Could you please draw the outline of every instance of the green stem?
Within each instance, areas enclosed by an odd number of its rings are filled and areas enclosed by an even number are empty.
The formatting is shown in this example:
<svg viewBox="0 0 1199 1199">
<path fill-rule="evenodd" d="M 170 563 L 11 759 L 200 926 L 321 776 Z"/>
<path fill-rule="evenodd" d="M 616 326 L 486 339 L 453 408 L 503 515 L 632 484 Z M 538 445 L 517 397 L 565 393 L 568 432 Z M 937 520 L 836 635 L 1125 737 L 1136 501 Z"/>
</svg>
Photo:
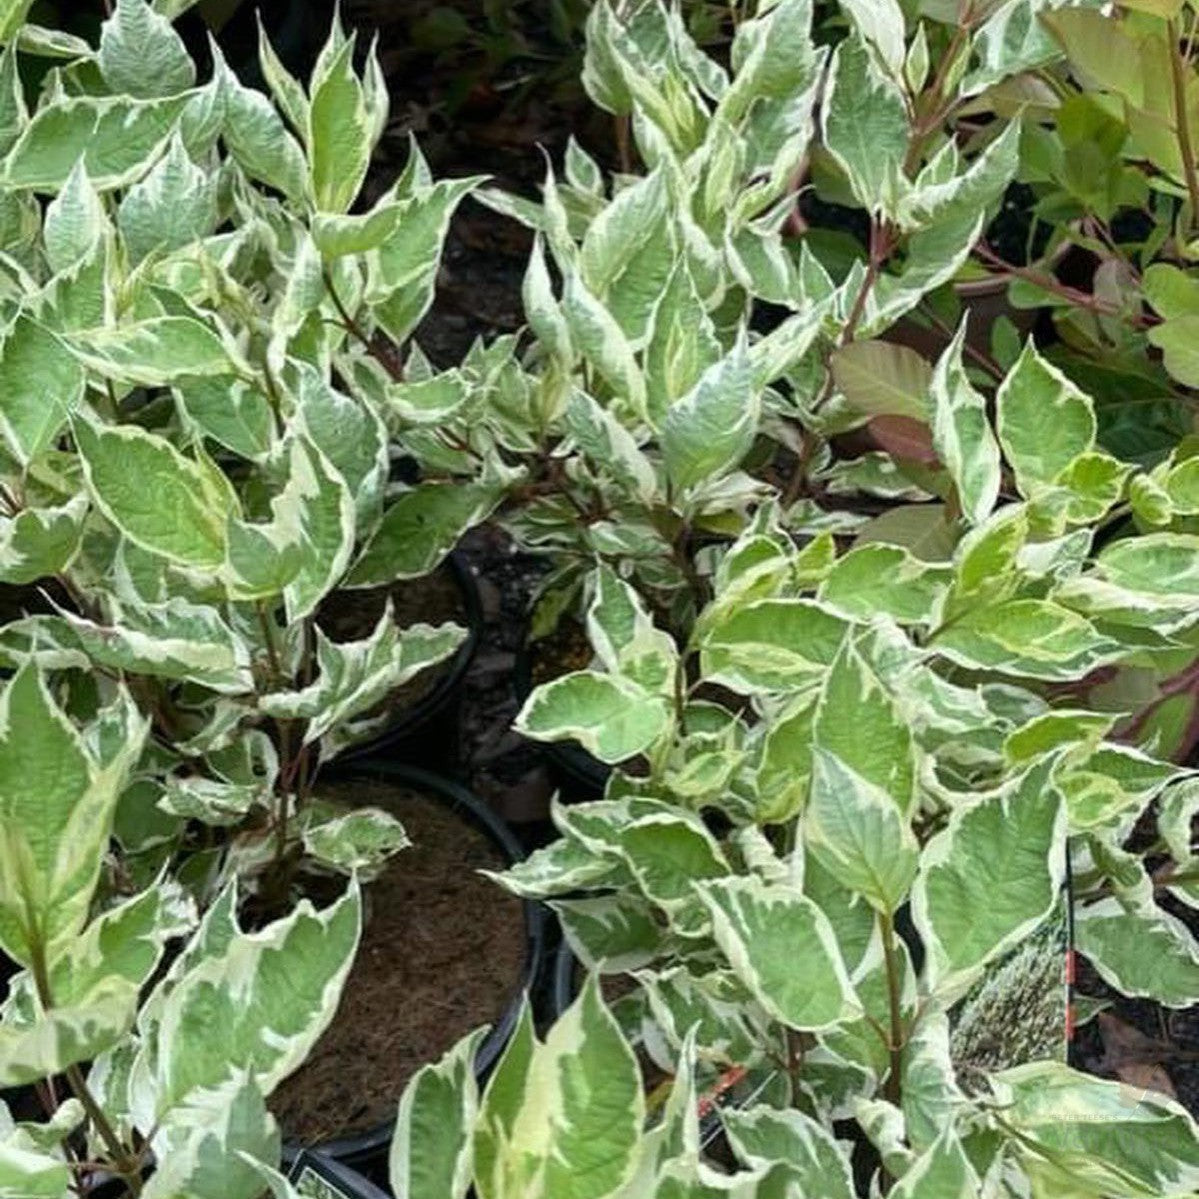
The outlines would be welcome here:
<svg viewBox="0 0 1199 1199">
<path fill-rule="evenodd" d="M 293 757 L 292 750 L 294 721 L 282 721 L 279 726 L 279 738 L 280 768 L 275 790 L 275 809 L 273 815 L 275 838 L 275 850 L 271 867 L 272 891 L 277 893 L 287 886 L 285 866 L 288 847 L 289 829 L 289 798 L 299 765 L 300 757 Z"/>
<path fill-rule="evenodd" d="M 676 662 L 674 682 L 674 701 L 679 734 L 685 737 L 687 733 L 685 710 L 687 701 L 686 662 L 685 654 L 680 653 Z"/>
<path fill-rule="evenodd" d="M 902 1013 L 901 983 L 893 915 L 880 913 L 879 920 L 883 943 L 889 1006 L 890 1032 L 889 1041 L 890 1067 L 886 1085 L 885 1096 L 888 1101 L 898 1106 L 901 1100 L 901 1085 L 903 1058 L 906 1036 Z"/>
<path fill-rule="evenodd" d="M 787 1055 L 787 1071 L 790 1083 L 791 1107 L 798 1107 L 802 1096 L 801 1081 L 806 1053 L 806 1042 L 803 1034 L 788 1027 L 785 1032 Z"/>
<path fill-rule="evenodd" d="M 256 607 L 259 623 L 266 647 L 269 662 L 276 684 L 283 679 L 281 660 L 276 643 L 274 622 L 267 610 L 264 602 L 259 600 Z"/>
<path fill-rule="evenodd" d="M 132 1196 L 140 1196 L 142 1189 L 140 1171 L 136 1154 L 127 1148 L 91 1091 L 79 1066 L 73 1063 L 64 1070 L 67 1082 L 105 1146 L 116 1172 L 120 1174 Z M 53 1009 L 53 1004 L 44 949 L 38 945 L 31 956 L 30 969 L 39 1003 L 45 1013 Z"/>
<path fill-rule="evenodd" d="M 889 913 L 879 913 L 879 924 L 882 935 L 889 1006 L 890 1026 L 888 1044 L 890 1063 L 884 1094 L 887 1101 L 898 1107 L 901 1103 L 903 1055 L 906 1041 L 906 1031 L 903 1023 L 901 984 L 893 915 Z M 885 1167 L 882 1172 L 882 1190 L 885 1195 L 894 1183 Z"/>
<path fill-rule="evenodd" d="M 1185 65 L 1180 46 L 1181 37 L 1177 19 L 1167 21 L 1167 37 L 1169 45 L 1170 64 L 1179 151 L 1182 159 L 1186 184 L 1190 200 L 1190 229 L 1194 230 L 1199 222 L 1199 175 L 1197 171 L 1194 147 L 1192 142 L 1186 103 L 1186 88 Z"/>
<path fill-rule="evenodd" d="M 323 279 L 327 290 L 339 315 L 343 328 L 361 344 L 368 354 L 381 365 L 393 381 L 400 383 L 403 379 L 403 369 L 389 357 L 363 329 L 345 305 L 337 291 L 330 271 L 326 268 L 323 272 Z"/>
</svg>

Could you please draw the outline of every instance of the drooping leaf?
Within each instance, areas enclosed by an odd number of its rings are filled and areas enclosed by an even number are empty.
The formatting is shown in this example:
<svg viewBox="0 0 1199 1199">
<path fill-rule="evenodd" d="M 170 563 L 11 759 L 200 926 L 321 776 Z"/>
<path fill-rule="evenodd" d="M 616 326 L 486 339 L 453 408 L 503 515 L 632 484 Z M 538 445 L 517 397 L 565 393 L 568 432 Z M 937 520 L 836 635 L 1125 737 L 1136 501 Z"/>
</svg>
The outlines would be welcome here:
<svg viewBox="0 0 1199 1199">
<path fill-rule="evenodd" d="M 479 1105 L 474 1058 L 485 1031 L 481 1029 L 468 1034 L 436 1062 L 423 1066 L 406 1086 L 400 1105 L 389 1157 L 389 1181 L 397 1199 L 464 1199 L 473 1177 L 473 1136 Z"/>
<path fill-rule="evenodd" d="M 130 425 L 109 428 L 81 418 L 73 426 L 85 480 L 97 506 L 132 543 L 181 565 L 215 568 L 224 560 L 227 493 L 218 492 L 202 468 L 178 452 L 167 440 Z"/>
<path fill-rule="evenodd" d="M 1117 658 L 1123 652 L 1119 644 L 1099 633 L 1089 621 L 1059 604 L 1047 600 L 1019 599 L 968 610 L 932 638 L 931 647 L 951 660 L 967 668 L 993 670 L 1009 676 L 1054 680 L 1080 678 L 1096 667 Z"/>
<path fill-rule="evenodd" d="M 815 1191 L 831 1199 L 853 1199 L 855 1192 L 851 1167 L 838 1143 L 822 1124 L 799 1110 L 756 1106 L 722 1113 L 722 1123 L 737 1153 L 750 1164 L 767 1168 L 782 1161 L 800 1188 Z"/>
<path fill-rule="evenodd" d="M 316 629 L 316 654 L 317 676 L 311 684 L 298 690 L 274 692 L 259 697 L 259 708 L 279 719 L 306 719 L 305 745 L 319 739 L 335 727 L 368 710 L 422 670 L 448 657 L 462 642 L 466 631 L 453 624 L 434 626 L 419 623 L 402 630 L 396 624 L 389 604 L 372 633 L 359 641 L 335 642 Z"/>
<path fill-rule="evenodd" d="M 1005 1121 L 1018 1135 L 1018 1150 L 1026 1165 L 1035 1163 L 1046 1184 L 1066 1193 L 1084 1187 L 1093 1194 L 1118 1194 L 1139 1199 L 1188 1193 L 1199 1179 L 1199 1134 L 1191 1117 L 1179 1106 L 1158 1095 L 1083 1074 L 1055 1062 L 1038 1062 L 995 1074 L 991 1083 L 998 1103 L 1003 1107 Z"/>
<path fill-rule="evenodd" d="M 621 972 L 646 967 L 662 951 L 665 940 L 654 905 L 638 895 L 620 892 L 605 895 L 575 899 L 558 899 L 551 903 L 572 952 L 587 969 Z"/>
<path fill-rule="evenodd" d="M 575 272 L 566 276 L 562 305 L 569 327 L 572 343 L 614 391 L 618 399 L 636 412 L 643 412 L 647 403 L 645 381 L 631 345 L 613 316 L 601 300 L 593 294 Z"/>
<path fill-rule="evenodd" d="M 1103 978 L 1125 995 L 1149 997 L 1168 1007 L 1186 1007 L 1194 1004 L 1199 996 L 1199 951 L 1192 936 L 1182 922 L 1156 906 L 1142 911 L 1127 910 L 1115 897 L 1084 907 L 1078 915 L 1077 947 L 1092 963 Z"/>
<path fill-rule="evenodd" d="M 154 250 L 168 252 L 204 238 L 210 233 L 217 220 L 217 179 L 192 162 L 177 134 L 172 138 L 167 152 L 149 173 L 126 192 L 118 209 L 118 224 L 133 261 L 138 261 Z"/>
<path fill-rule="evenodd" d="M 741 691 L 788 691 L 805 684 L 814 684 L 833 660 L 841 644 L 848 623 L 828 607 L 811 601 L 796 599 L 768 599 L 752 602 L 730 613 L 707 631 L 702 646 L 702 670 L 706 678 Z"/>
<path fill-rule="evenodd" d="M 1059 589 L 1057 598 L 1074 608 L 1097 619 L 1136 626 L 1170 628 L 1185 626 L 1193 622 L 1195 598 L 1199 593 L 1199 537 L 1183 533 L 1149 533 L 1115 542 L 1098 553 L 1093 570 L 1066 581 Z"/>
<path fill-rule="evenodd" d="M 824 678 L 812 724 L 813 747 L 835 756 L 841 764 L 886 794 L 903 815 L 912 813 L 916 805 L 917 758 L 915 746 L 905 714 L 855 646 L 851 637 L 847 637 Z"/>
<path fill-rule="evenodd" d="M 0 1143 L 0 1198 L 5 1199 L 60 1199 L 68 1190 L 70 1182 L 69 1168 L 65 1162 L 47 1152 L 39 1152 L 6 1141 Z"/>
<path fill-rule="evenodd" d="M 602 761 L 616 764 L 647 750 L 667 731 L 670 721 L 667 703 L 664 699 L 621 677 L 584 670 L 570 673 L 539 687 L 530 695 L 514 723 L 517 731 L 536 740 L 549 741 L 576 740 Z"/>
<path fill-rule="evenodd" d="M 365 176 L 372 146 L 371 129 L 362 86 L 354 72 L 353 59 L 356 39 L 352 36 L 333 54 L 321 57 L 313 76 L 307 126 L 311 186 L 316 203 L 321 210 L 337 213 L 348 212 Z"/>
<path fill-rule="evenodd" d="M 704 372 L 690 392 L 671 406 L 662 421 L 660 442 L 668 476 L 674 489 L 683 493 L 719 479 L 737 466 L 748 451 L 757 432 L 760 401 L 744 340 L 739 340 L 731 352 Z"/>
<path fill-rule="evenodd" d="M 936 1141 L 919 1156 L 893 1189 L 896 1199 L 954 1199 L 977 1192 L 979 1178 L 952 1127 L 945 1129 Z"/>
<path fill-rule="evenodd" d="M 85 922 L 107 842 L 115 806 L 129 769 L 138 756 L 147 728 L 124 693 L 107 715 L 115 732 L 128 738 L 100 755 L 90 747 L 53 700 L 43 675 L 30 663 L 19 668 L 0 696 L 0 860 L 0 942 L 9 956 L 27 966 L 38 951 L 52 962 L 61 946 L 72 942 Z"/>
<path fill-rule="evenodd" d="M 229 347 L 210 326 L 191 316 L 169 315 L 93 329 L 73 331 L 68 342 L 85 366 L 109 378 L 150 387 L 169 385 L 189 376 L 238 373 L 239 363 L 232 357 Z"/>
<path fill-rule="evenodd" d="M 85 1005 L 56 1008 L 28 1022 L 6 1021 L 0 1025 L 0 1086 L 9 1087 L 25 1086 L 60 1073 L 68 1067 L 90 1060 L 112 1047 L 131 1027 L 136 1012 L 137 987 L 123 980 L 115 978 L 90 994 Z"/>
<path fill-rule="evenodd" d="M 932 371 L 922 357 L 909 347 L 881 340 L 859 340 L 839 347 L 831 357 L 831 368 L 836 386 L 853 409 L 870 416 L 893 415 L 906 417 L 923 422 L 928 418 L 928 401 L 933 380 Z"/>
<path fill-rule="evenodd" d="M 653 466 L 623 422 L 581 390 L 573 389 L 568 400 L 565 415 L 566 424 L 583 454 L 599 468 L 633 491 L 643 502 L 652 500 L 659 488 L 657 475 Z"/>
<path fill-rule="evenodd" d="M 193 86 L 195 82 L 195 67 L 185 45 L 168 20 L 155 11 L 148 0 L 116 0 L 111 15 L 101 26 L 98 64 L 105 83 L 114 94 L 124 93 L 143 99 L 175 95 Z"/>
<path fill-rule="evenodd" d="M 187 421 L 204 436 L 210 438 L 239 456 L 256 462 L 266 456 L 274 443 L 274 420 L 268 398 L 259 388 L 230 374 L 186 376 L 175 380 L 174 393 Z"/>
<path fill-rule="evenodd" d="M 308 191 L 307 169 L 303 153 L 274 106 L 262 92 L 242 85 L 233 74 L 218 51 L 214 51 L 215 58 L 214 77 L 218 81 L 224 110 L 221 134 L 230 152 L 239 165 L 249 176 L 277 189 L 294 202 L 303 203 Z"/>
<path fill-rule="evenodd" d="M 984 521 L 994 507 L 999 493 L 1001 474 L 999 447 L 988 422 L 984 398 L 972 385 L 961 362 L 967 325 L 964 319 L 950 344 L 938 360 L 931 383 L 933 445 L 954 480 L 964 515 L 975 526 Z"/>
<path fill-rule="evenodd" d="M 1055 481 L 1060 473 L 1080 454 L 1090 450 L 1095 443 L 1096 419 L 1090 399 L 1062 373 L 1040 356 L 1030 341 L 1000 386 L 997 398 L 998 437 L 1023 495 L 1029 498 Z"/>
<path fill-rule="evenodd" d="M 248 1070 L 263 1094 L 268 1095 L 281 1079 L 297 1067 L 331 1020 L 357 945 L 361 918 L 361 901 L 357 884 L 352 882 L 344 896 L 319 912 L 305 899 L 290 915 L 255 933 L 236 932 L 221 948 L 186 967 L 163 999 L 150 1035 L 140 1049 L 134 1075 L 144 1079 L 153 1101 L 138 1120 L 159 1119 L 200 1092 L 221 1086 L 242 1070 Z M 211 1035 L 215 1027 L 221 1028 L 221 1037 Z"/>
<path fill-rule="evenodd" d="M 808 806 L 804 815 L 803 834 L 806 846 L 838 882 L 863 896 L 872 907 L 885 914 L 893 914 L 905 898 L 916 873 L 919 859 L 919 848 L 906 816 L 890 795 L 842 762 L 837 756 L 817 746 L 813 752 L 813 770 Z"/>
<path fill-rule="evenodd" d="M 377 586 L 399 579 L 420 577 L 435 569 L 453 548 L 466 530 L 488 517 L 503 497 L 502 488 L 486 483 L 450 483 L 430 482 L 419 484 L 396 499 L 386 511 L 378 527 L 364 547 L 347 578 L 348 585 L 359 587 Z"/>
<path fill-rule="evenodd" d="M 721 879 L 729 874 L 728 864 L 720 847 L 699 821 L 688 814 L 653 813 L 636 818 L 619 832 L 617 843 L 628 867 L 644 895 L 669 915 L 673 925 L 684 932 L 698 931 L 705 923 L 696 903 L 694 885 L 710 879 Z"/>
<path fill-rule="evenodd" d="M 23 314 L 18 316 L 0 345 L 0 418 L 6 443 L 11 453 L 23 464 L 51 446 L 83 396 L 84 378 L 81 368 L 61 339 L 43 325 Z"/>
<path fill-rule="evenodd" d="M 658 426 L 674 403 L 690 392 L 702 375 L 720 356 L 720 346 L 710 317 L 698 294 L 694 279 L 685 259 L 680 259 L 662 288 L 650 318 L 647 345 L 643 355 L 648 411 L 652 424 Z"/>
<path fill-rule="evenodd" d="M 379 808 L 361 808 L 326 821 L 309 825 L 304 832 L 305 851 L 326 865 L 348 874 L 359 872 L 367 877 L 395 853 L 411 844 L 402 824 L 391 814 Z"/>
<path fill-rule="evenodd" d="M 665 632 L 656 628 L 636 591 L 622 580 L 611 567 L 602 564 L 592 575 L 593 597 L 587 613 L 588 636 L 606 670 L 635 682 L 649 692 L 669 696 L 673 693 L 678 654 L 672 638 Z"/>
<path fill-rule="evenodd" d="M 854 619 L 865 620 L 878 613 L 885 613 L 901 624 L 925 624 L 934 621 L 947 592 L 951 576 L 951 568 L 921 561 L 902 547 L 878 543 L 866 543 L 851 550 L 834 563 L 820 586 L 817 597 L 820 601 Z"/>
<path fill-rule="evenodd" d="M 72 169 L 58 195 L 47 205 L 43 233 L 47 259 L 54 272 L 64 272 L 76 264 L 91 251 L 108 226 L 103 206 L 80 159 Z"/>
<path fill-rule="evenodd" d="M 102 191 L 127 185 L 143 173 L 167 142 L 189 99 L 187 93 L 165 98 L 140 100 L 124 94 L 108 97 L 66 96 L 40 109 L 19 136 L 0 168 L 0 179 L 10 186 L 54 193 L 64 185 L 77 163 L 81 161 L 93 186 Z"/>
<path fill-rule="evenodd" d="M 25 508 L 12 518 L 0 518 L 0 581 L 15 585 L 27 584 L 65 570 L 78 550 L 87 509 L 86 497 L 76 496 L 63 505 L 45 508 Z"/>
<path fill-rule="evenodd" d="M 645 1112 L 637 1060 L 600 997 L 598 982 L 593 977 L 585 984 L 578 999 L 555 1024 L 542 1045 L 535 1040 L 529 1008 L 525 1005 L 516 1031 L 487 1086 L 474 1138 L 476 1188 L 481 1199 L 507 1199 L 518 1194 L 527 1199 L 603 1199 L 616 1193 L 632 1172 Z"/>
<path fill-rule="evenodd" d="M 891 212 L 897 199 L 908 138 L 908 118 L 903 96 L 897 85 L 879 70 L 865 41 L 856 32 L 839 44 L 830 61 L 826 98 L 823 108 L 824 143 L 847 175 L 851 189 L 862 206 L 873 212 Z"/>
<path fill-rule="evenodd" d="M 192 931 L 198 921 L 194 904 L 175 880 L 164 880 L 107 910 L 91 921 L 66 954 L 56 960 L 49 973 L 50 991 L 56 1005 L 82 1007 L 97 994 L 103 995 L 116 979 L 139 989 L 148 981 L 160 963 L 169 942 Z"/>
<path fill-rule="evenodd" d="M 390 388 L 386 395 L 388 407 L 406 423 L 418 425 L 439 424 L 454 416 L 467 402 L 471 395 L 470 385 L 459 370 L 453 369 L 423 380 L 400 383 Z"/>
<path fill-rule="evenodd" d="M 848 1017 L 854 997 L 831 926 L 822 912 L 796 888 L 745 877 L 703 883 L 698 891 L 712 918 L 715 938 L 735 973 L 772 1017 L 795 1029 L 813 1030 L 831 1027 Z M 802 973 L 793 969 L 796 960 L 805 962 Z"/>
<path fill-rule="evenodd" d="M 343 478 L 322 451 L 310 439 L 298 437 L 291 441 L 289 483 L 283 497 L 296 508 L 290 519 L 297 521 L 300 532 L 299 567 L 284 589 L 288 620 L 293 622 L 311 613 L 346 570 L 353 551 L 355 524 L 354 500 Z"/>
<path fill-rule="evenodd" d="M 251 1070 L 233 1072 L 214 1088 L 196 1091 L 168 1114 L 151 1142 L 157 1159 L 163 1161 L 143 1187 L 144 1199 L 258 1199 L 263 1194 L 264 1174 L 279 1160 L 281 1137 L 275 1121 L 268 1111 L 262 1091 Z"/>
<path fill-rule="evenodd" d="M 97 665 L 120 671 L 179 681 L 187 680 L 226 694 L 241 695 L 253 691 L 249 648 L 213 607 L 195 604 L 176 596 L 162 603 L 114 602 L 112 623 L 102 623 L 67 612 L 55 615 L 36 615 L 11 623 L 0 634 L 0 643 L 6 656 L 20 661 L 30 657 L 50 668 L 89 669 Z"/>
<path fill-rule="evenodd" d="M 1054 909 L 1064 876 L 1066 823 L 1063 797 L 1051 780 L 1052 761 L 1043 761 L 1028 770 L 1010 786 L 955 810 L 949 825 L 926 848 L 914 892 L 913 911 L 930 956 L 930 975 L 939 987 L 950 988 L 973 976 L 997 955 L 1029 934 Z"/>
<path fill-rule="evenodd" d="M 181 819 L 194 820 L 215 827 L 238 825 L 257 803 L 261 802 L 267 797 L 263 785 L 226 782 L 197 775 L 170 776 L 157 806 L 162 811 Z"/>
</svg>

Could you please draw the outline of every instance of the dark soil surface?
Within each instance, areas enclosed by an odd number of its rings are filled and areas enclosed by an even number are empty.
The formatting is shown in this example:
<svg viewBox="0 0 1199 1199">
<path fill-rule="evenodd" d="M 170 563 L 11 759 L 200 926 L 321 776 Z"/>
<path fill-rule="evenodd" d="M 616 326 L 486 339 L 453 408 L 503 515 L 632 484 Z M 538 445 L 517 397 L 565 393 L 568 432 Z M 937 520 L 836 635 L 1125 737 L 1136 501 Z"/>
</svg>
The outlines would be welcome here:
<svg viewBox="0 0 1199 1199">
<path fill-rule="evenodd" d="M 1193 1115 L 1199 1118 L 1199 1006 L 1178 1010 L 1169 1009 L 1151 1001 L 1124 997 L 1108 987 L 1084 958 L 1079 958 L 1078 995 L 1109 1003 L 1107 1013 L 1143 1036 L 1139 1044 L 1127 1045 L 1115 1043 L 1109 1032 L 1106 1039 L 1101 1019 L 1091 1020 L 1077 1030 L 1070 1060 L 1079 1068 L 1104 1077 L 1119 1078 L 1135 1085 L 1139 1068 L 1158 1066 L 1165 1070 L 1177 1098 Z M 1162 905 L 1185 923 L 1194 935 L 1199 936 L 1199 912 L 1167 896 Z"/>
<path fill-rule="evenodd" d="M 536 642 L 530 648 L 532 663 L 532 681 L 536 684 L 542 684 L 570 672 L 585 669 L 590 665 L 594 657 L 594 652 L 583 627 L 576 621 L 567 617 L 562 619 L 552 633 Z"/>
<path fill-rule="evenodd" d="M 486 801 L 511 824 L 529 848 L 545 842 L 551 835 L 548 820 L 553 783 L 540 750 L 511 729 L 520 704 L 514 689 L 514 671 L 525 628 L 530 599 L 546 567 L 541 558 L 517 552 L 509 538 L 499 529 L 491 526 L 471 530 L 460 548 L 478 575 L 483 613 L 483 624 L 478 649 L 464 681 L 461 700 L 459 764 L 462 775 L 472 791 Z"/>
<path fill-rule="evenodd" d="M 46 580 L 34 585 L 24 585 L 0 584 L 0 624 L 6 625 L 22 619 L 29 615 L 46 614 L 55 611 L 52 602 L 69 609 L 75 608 L 70 598 L 54 580 Z"/>
<path fill-rule="evenodd" d="M 1072 1063 L 1079 1068 L 1102 1077 L 1120 1078 L 1122 1068 L 1160 1065 L 1168 1076 L 1176 1097 L 1193 1115 L 1199 1118 L 1199 1007 L 1174 1011 L 1148 1000 L 1134 1000 L 1119 996 L 1103 982 L 1084 960 L 1080 965 L 1079 989 L 1082 994 L 1112 1003 L 1107 1011 L 1155 1043 L 1125 1054 L 1105 1044 L 1099 1020 L 1091 1020 L 1078 1029 L 1071 1056 Z"/>
<path fill-rule="evenodd" d="M 335 1019 L 303 1066 L 274 1093 L 270 1104 L 287 1137 L 309 1145 L 366 1131 L 393 1118 L 404 1085 L 420 1066 L 436 1059 L 471 1029 L 498 1020 L 519 985 L 526 953 L 522 903 L 476 872 L 504 867 L 504 856 L 486 837 L 442 803 L 391 783 L 355 780 L 320 787 L 320 798 L 356 805 L 377 804 L 400 817 L 412 841 L 367 888 L 363 938 Z"/>
</svg>

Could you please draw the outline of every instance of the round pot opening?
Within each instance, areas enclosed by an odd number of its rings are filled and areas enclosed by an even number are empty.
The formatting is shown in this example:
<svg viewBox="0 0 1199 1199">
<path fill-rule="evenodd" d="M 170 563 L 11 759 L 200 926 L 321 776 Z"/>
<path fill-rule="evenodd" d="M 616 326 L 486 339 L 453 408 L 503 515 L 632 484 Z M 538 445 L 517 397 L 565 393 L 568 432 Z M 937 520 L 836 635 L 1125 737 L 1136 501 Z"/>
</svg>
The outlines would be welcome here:
<svg viewBox="0 0 1199 1199">
<path fill-rule="evenodd" d="M 416 1069 L 436 1059 L 474 1027 L 491 1025 L 475 1061 L 480 1076 L 494 1064 L 515 1026 L 523 996 L 541 968 L 545 917 L 541 906 L 514 898 L 477 872 L 483 869 L 499 870 L 525 856 L 509 828 L 477 798 L 453 782 L 417 768 L 373 761 L 322 775 L 316 794 L 347 804 L 381 806 L 401 819 L 412 841 L 365 890 L 364 933 L 335 1018 L 302 1067 L 276 1090 L 269 1103 L 284 1133 L 290 1158 L 307 1146 L 372 1174 L 386 1160 L 400 1095 Z"/>
</svg>

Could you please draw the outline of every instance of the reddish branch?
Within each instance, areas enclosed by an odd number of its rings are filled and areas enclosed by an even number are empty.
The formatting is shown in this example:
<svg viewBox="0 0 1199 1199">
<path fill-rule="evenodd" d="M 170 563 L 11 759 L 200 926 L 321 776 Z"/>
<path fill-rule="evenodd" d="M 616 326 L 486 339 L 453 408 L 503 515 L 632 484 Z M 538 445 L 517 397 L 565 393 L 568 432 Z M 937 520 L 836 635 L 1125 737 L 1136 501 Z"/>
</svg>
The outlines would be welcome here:
<svg viewBox="0 0 1199 1199">
<path fill-rule="evenodd" d="M 1129 311 L 1108 303 L 1091 293 L 1065 284 L 1049 273 L 1007 262 L 992 249 L 984 238 L 975 246 L 974 254 L 1000 275 L 1024 280 L 1077 306 L 1100 315 L 1115 317 L 1126 321 L 1136 328 L 1145 329 L 1161 323 L 1158 317 L 1148 313 Z"/>
</svg>

